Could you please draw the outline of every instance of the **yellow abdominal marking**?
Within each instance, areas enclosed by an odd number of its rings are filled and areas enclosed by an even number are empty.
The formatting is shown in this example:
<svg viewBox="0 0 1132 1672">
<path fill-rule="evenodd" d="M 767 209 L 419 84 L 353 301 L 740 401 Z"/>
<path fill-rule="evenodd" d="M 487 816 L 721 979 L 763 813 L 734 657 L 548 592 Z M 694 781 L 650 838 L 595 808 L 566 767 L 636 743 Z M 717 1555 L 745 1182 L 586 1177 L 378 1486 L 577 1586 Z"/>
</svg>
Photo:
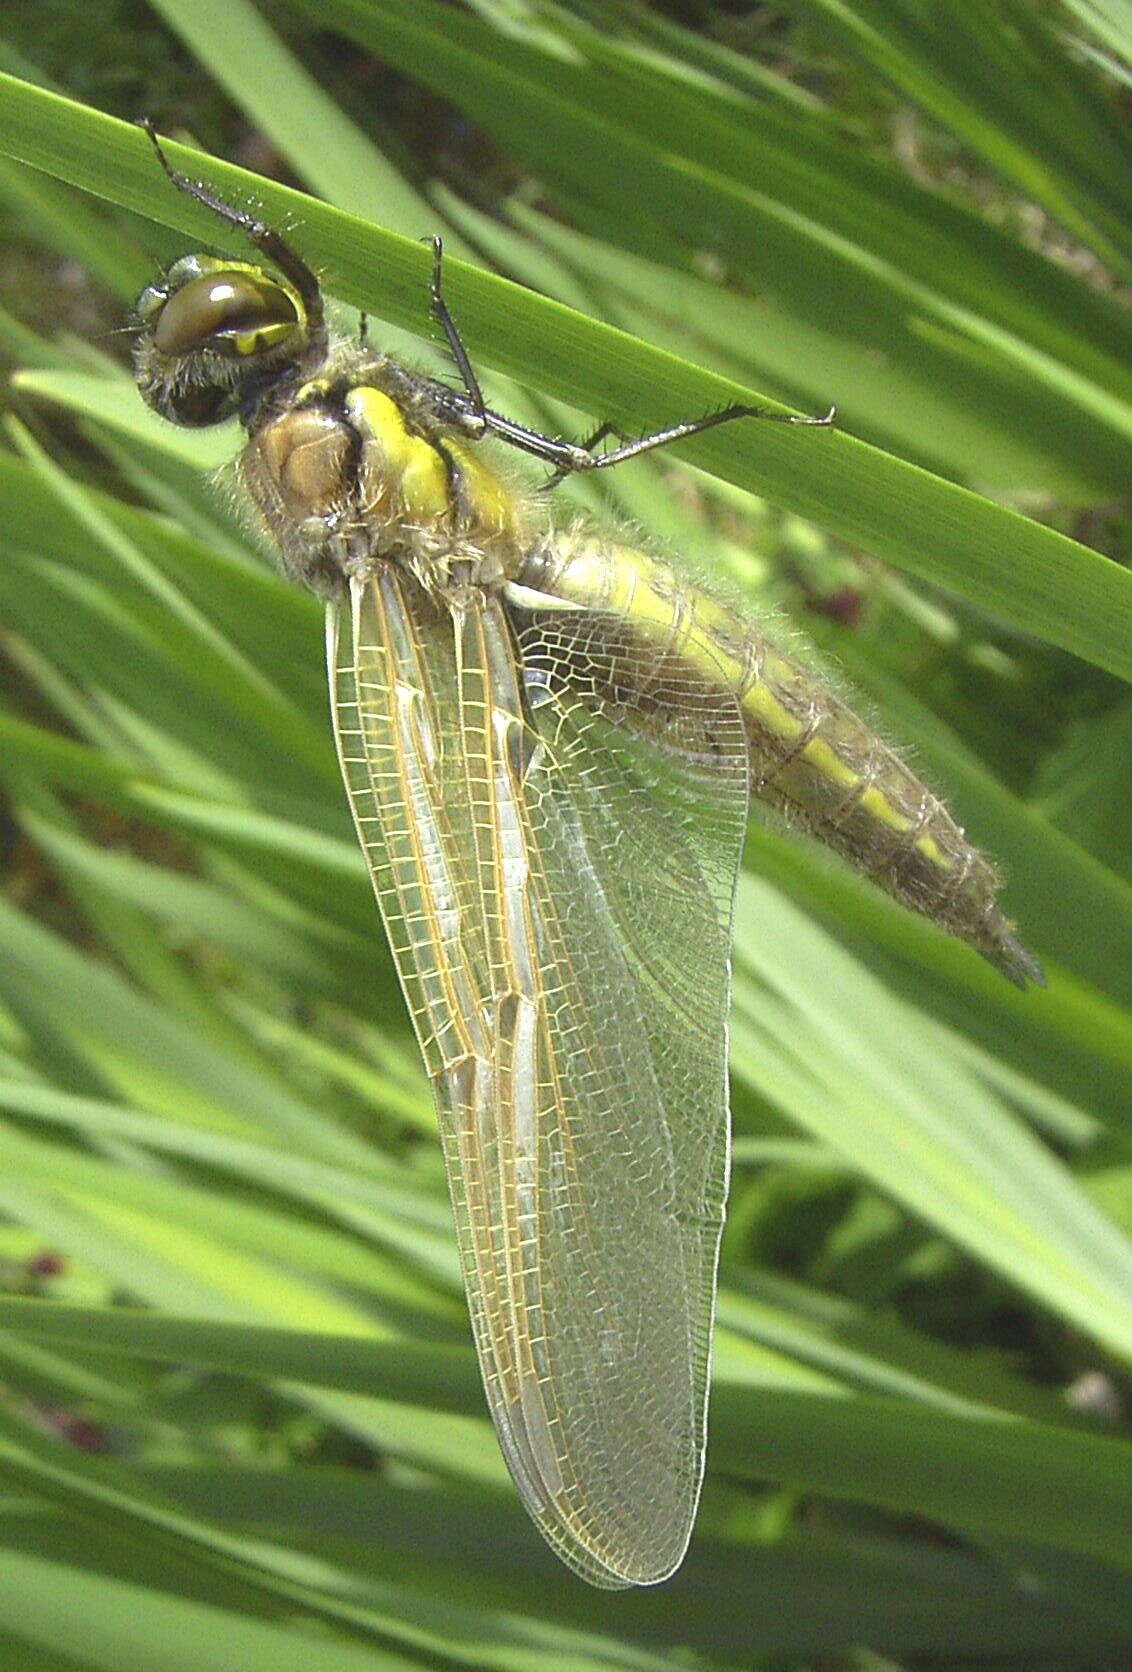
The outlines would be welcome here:
<svg viewBox="0 0 1132 1672">
<path fill-rule="evenodd" d="M 803 722 L 784 708 L 765 685 L 755 684 L 742 697 L 742 707 L 756 714 L 761 723 L 785 740 L 796 739 L 804 729 Z M 797 758 L 811 764 L 822 776 L 849 791 L 858 783 L 858 774 L 839 757 L 822 738 L 812 738 L 799 752 Z M 912 821 L 896 809 L 882 791 L 873 785 L 860 796 L 856 806 L 897 834 L 911 829 Z M 930 862 L 946 866 L 946 860 L 933 838 L 925 835 L 917 839 L 915 847 Z"/>
<path fill-rule="evenodd" d="M 665 573 L 643 552 L 620 544 L 612 549 L 616 560 L 610 564 L 597 549 L 588 558 L 579 547 L 569 563 L 568 591 L 581 600 L 589 587 L 590 601 L 627 616 L 639 630 L 672 633 L 674 596 L 657 581 Z M 735 683 L 745 682 L 734 644 L 735 619 L 725 605 L 700 592 L 685 623 L 679 654 L 717 679 L 721 652 L 734 670 Z M 766 658 L 762 678 L 752 681 L 741 694 L 741 706 L 772 734 L 790 744 L 802 735 L 806 724 L 776 697 L 773 684 L 777 676 L 785 685 L 797 679 L 796 667 L 769 654 Z M 859 774 L 820 737 L 811 738 L 798 752 L 797 759 L 805 761 L 824 777 L 849 793 L 859 783 Z M 899 835 L 913 828 L 913 821 L 897 809 L 881 789 L 872 784 L 858 799 L 858 809 Z M 931 834 L 922 834 L 913 845 L 928 862 L 947 869 L 948 861 Z"/>
</svg>

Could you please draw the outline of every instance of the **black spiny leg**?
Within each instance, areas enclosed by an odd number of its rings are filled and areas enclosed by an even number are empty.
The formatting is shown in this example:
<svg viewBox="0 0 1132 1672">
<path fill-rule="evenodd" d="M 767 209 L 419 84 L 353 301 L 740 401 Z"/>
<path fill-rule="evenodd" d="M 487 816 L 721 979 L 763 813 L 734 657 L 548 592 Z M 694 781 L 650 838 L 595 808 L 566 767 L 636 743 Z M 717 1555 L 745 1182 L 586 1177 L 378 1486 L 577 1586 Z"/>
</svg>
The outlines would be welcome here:
<svg viewBox="0 0 1132 1672">
<path fill-rule="evenodd" d="M 593 449 L 608 436 L 617 433 L 613 423 L 605 422 L 584 442 L 569 451 L 582 457 L 559 461 L 541 491 L 550 491 L 568 474 L 611 467 L 680 439 L 700 434 L 718 426 L 744 418 L 818 427 L 832 427 L 837 409 L 833 405 L 825 415 L 776 414 L 746 405 L 736 404 L 697 419 L 682 421 L 655 432 L 627 441 L 603 453 L 594 453 Z"/>
<path fill-rule="evenodd" d="M 611 422 L 604 422 L 582 444 L 549 437 L 494 412 L 486 406 L 476 375 L 442 293 L 442 241 L 438 235 L 424 241 L 432 244 L 433 258 L 430 291 L 432 312 L 441 327 L 465 388 L 462 396 L 452 392 L 459 404 L 460 422 L 466 433 L 476 439 L 488 433 L 552 465 L 552 473 L 542 489 L 548 492 L 569 474 L 608 468 L 662 446 L 742 418 L 821 427 L 832 426 L 836 408 L 821 416 L 770 413 L 751 406 L 736 404 L 694 420 L 682 421 L 599 453 L 594 449 L 617 430 Z"/>
<path fill-rule="evenodd" d="M 488 427 L 488 415 L 479 383 L 457 328 L 443 296 L 442 283 L 442 265 L 443 245 L 439 234 L 421 241 L 432 244 L 433 262 L 430 283 L 430 296 L 432 313 L 440 325 L 464 386 L 468 404 L 464 416 L 473 425 L 478 424 L 478 433 L 483 434 Z M 476 429 L 469 427 L 469 433 L 476 434 Z"/>
</svg>

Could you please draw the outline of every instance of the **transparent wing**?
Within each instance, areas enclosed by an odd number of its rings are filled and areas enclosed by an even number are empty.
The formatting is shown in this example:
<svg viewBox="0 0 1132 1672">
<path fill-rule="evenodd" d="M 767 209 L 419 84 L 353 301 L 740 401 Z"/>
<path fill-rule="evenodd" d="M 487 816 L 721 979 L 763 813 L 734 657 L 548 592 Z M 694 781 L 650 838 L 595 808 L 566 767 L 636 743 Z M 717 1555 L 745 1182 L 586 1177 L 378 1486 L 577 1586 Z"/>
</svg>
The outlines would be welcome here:
<svg viewBox="0 0 1132 1672">
<path fill-rule="evenodd" d="M 714 1280 L 727 1177 L 726 1033 L 732 900 L 746 813 L 746 744 L 734 699 L 709 688 L 674 658 L 639 650 L 619 624 L 589 611 L 507 616 L 497 599 L 476 593 L 448 612 L 431 605 L 412 581 L 389 569 L 351 590 L 349 622 L 331 612 L 328 650 L 343 771 L 437 1102 L 476 1346 L 500 1443 L 525 1505 L 560 1556 L 593 1583 L 610 1587 L 661 1580 L 681 1561 L 700 1488 Z"/>
</svg>

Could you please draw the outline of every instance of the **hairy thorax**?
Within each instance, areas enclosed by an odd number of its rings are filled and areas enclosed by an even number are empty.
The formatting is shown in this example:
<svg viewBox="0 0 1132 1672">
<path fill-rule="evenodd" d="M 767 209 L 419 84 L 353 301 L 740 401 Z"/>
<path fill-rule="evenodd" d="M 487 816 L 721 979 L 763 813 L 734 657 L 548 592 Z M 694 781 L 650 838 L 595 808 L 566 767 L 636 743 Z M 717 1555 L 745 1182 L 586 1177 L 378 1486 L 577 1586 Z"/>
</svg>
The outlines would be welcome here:
<svg viewBox="0 0 1132 1672">
<path fill-rule="evenodd" d="M 325 595 L 384 560 L 398 562 L 439 602 L 464 585 L 493 586 L 511 572 L 525 538 L 519 498 L 480 457 L 475 443 L 453 433 L 436 412 L 432 385 L 388 361 L 348 349 L 336 351 L 323 371 L 274 408 L 268 403 L 251 420 L 249 442 L 239 465 L 240 474 L 269 536 L 282 551 L 286 573 Z"/>
</svg>

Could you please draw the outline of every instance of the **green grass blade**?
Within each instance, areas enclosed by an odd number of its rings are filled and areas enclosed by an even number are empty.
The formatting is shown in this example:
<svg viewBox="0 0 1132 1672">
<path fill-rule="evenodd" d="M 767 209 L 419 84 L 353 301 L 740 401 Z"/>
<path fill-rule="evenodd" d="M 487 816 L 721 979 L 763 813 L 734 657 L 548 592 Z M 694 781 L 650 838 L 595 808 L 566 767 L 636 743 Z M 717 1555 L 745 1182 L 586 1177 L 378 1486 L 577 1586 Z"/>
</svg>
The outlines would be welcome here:
<svg viewBox="0 0 1132 1672">
<path fill-rule="evenodd" d="M 1132 673 L 1132 651 L 1122 625 L 1132 608 L 1132 574 L 1065 537 L 841 434 L 816 434 L 770 426 L 747 426 L 746 435 L 722 439 L 718 430 L 687 447 L 687 456 L 742 486 L 763 494 L 923 577 L 943 583 L 1022 628 L 1126 676 Z M 447 285 L 474 355 L 585 410 L 599 410 L 631 432 L 742 398 L 764 405 L 759 396 L 547 302 L 453 263 Z M 107 118 L 10 80 L 0 84 L 0 150 L 208 241 L 216 233 L 204 213 L 175 195 L 155 169 L 144 136 Z M 424 329 L 427 311 L 426 252 L 310 200 L 217 163 L 208 171 L 218 188 L 236 196 L 252 187 L 267 213 L 280 222 L 298 214 L 338 295 L 398 324 Z M 172 146 L 171 159 L 193 169 L 193 154 Z"/>
</svg>

